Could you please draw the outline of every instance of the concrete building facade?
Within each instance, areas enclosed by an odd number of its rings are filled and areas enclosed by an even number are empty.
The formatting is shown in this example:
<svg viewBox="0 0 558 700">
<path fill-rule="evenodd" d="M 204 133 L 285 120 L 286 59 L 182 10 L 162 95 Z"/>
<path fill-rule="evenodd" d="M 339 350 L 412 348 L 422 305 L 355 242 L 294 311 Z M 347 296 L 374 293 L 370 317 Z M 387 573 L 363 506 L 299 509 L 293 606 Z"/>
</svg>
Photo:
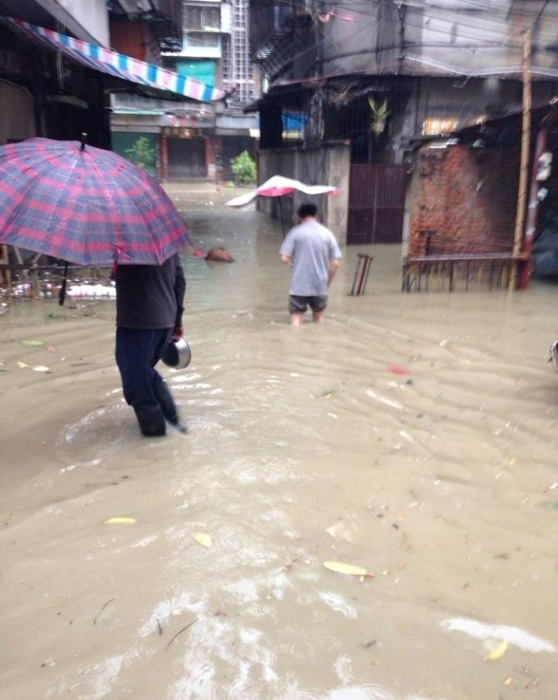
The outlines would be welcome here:
<svg viewBox="0 0 558 700">
<path fill-rule="evenodd" d="M 558 76 L 558 53 L 555 28 L 558 17 L 557 3 L 537 3 L 527 0 L 489 0 L 480 4 L 455 0 L 420 1 L 409 4 L 374 0 L 329 7 L 314 0 L 294 0 L 288 3 L 271 0 L 251 0 L 252 56 L 270 87 L 256 106 L 261 116 L 260 161 L 267 159 L 266 151 L 292 146 L 286 137 L 288 118 L 299 115 L 303 123 L 298 148 L 303 149 L 341 139 L 350 144 L 351 160 L 342 185 L 350 191 L 348 229 L 338 235 L 352 243 L 402 241 L 405 215 L 405 188 L 411 144 L 418 138 L 447 133 L 506 114 L 521 107 L 525 29 L 529 29 L 531 47 L 528 66 L 533 82 L 533 103 L 549 102 L 555 95 Z M 329 172 L 313 173 L 316 181 L 328 181 Z"/>
</svg>

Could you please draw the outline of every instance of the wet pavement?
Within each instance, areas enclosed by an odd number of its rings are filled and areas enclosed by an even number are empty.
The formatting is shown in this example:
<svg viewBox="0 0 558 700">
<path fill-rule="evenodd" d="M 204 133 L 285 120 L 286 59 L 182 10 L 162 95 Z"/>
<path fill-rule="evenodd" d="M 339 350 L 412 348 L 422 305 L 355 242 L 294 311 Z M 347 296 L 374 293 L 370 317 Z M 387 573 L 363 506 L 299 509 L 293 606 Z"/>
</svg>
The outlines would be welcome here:
<svg viewBox="0 0 558 700">
<path fill-rule="evenodd" d="M 264 700 L 555 700 L 558 696 L 558 467 L 558 379 L 547 362 L 548 347 L 557 334 L 556 286 L 537 284 L 526 294 L 489 293 L 401 295 L 399 250 L 395 247 L 349 248 L 333 285 L 326 323 L 290 329 L 286 309 L 289 270 L 278 263 L 279 227 L 254 211 L 226 211 L 221 203 L 235 193 L 174 186 L 170 192 L 184 212 L 195 247 L 226 246 L 238 262 L 209 265 L 195 256 L 184 259 L 188 283 L 185 324 L 194 359 L 186 371 L 164 370 L 191 433 L 172 433 L 160 441 L 140 438 L 132 411 L 123 402 L 113 356 L 114 302 L 80 302 L 61 310 L 54 301 L 14 302 L 0 318 L 1 465 L 2 524 L 0 699 Z M 348 297 L 358 251 L 374 254 L 367 294 Z M 323 567 L 327 560 L 357 565 L 374 576 L 345 575 Z M 133 523 L 104 524 L 115 516 L 133 518 Z"/>
</svg>

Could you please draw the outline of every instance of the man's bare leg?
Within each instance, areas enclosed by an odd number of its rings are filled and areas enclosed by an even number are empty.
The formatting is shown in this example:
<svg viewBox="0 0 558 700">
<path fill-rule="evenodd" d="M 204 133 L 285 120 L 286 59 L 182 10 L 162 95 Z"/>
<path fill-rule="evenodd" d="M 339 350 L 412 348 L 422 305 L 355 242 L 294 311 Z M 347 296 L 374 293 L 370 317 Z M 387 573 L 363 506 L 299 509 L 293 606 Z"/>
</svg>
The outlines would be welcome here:
<svg viewBox="0 0 558 700">
<path fill-rule="evenodd" d="M 300 313 L 292 313 L 291 316 L 291 325 L 294 327 L 300 327 L 303 325 L 303 321 L 304 315 Z"/>
<path fill-rule="evenodd" d="M 317 323 L 321 323 L 323 321 L 324 315 L 324 311 L 313 311 L 312 315 L 313 321 Z"/>
</svg>

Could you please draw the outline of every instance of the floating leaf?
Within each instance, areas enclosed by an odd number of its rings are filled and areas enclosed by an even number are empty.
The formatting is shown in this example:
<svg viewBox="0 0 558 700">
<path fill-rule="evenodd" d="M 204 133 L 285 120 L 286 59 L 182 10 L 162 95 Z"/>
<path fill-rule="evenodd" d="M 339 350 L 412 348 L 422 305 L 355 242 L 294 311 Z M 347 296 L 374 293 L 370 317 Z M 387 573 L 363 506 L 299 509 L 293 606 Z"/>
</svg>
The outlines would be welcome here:
<svg viewBox="0 0 558 700">
<path fill-rule="evenodd" d="M 47 346 L 47 350 L 51 352 L 56 352 L 58 351 L 56 347 L 52 345 L 48 345 L 50 346 Z"/>
<path fill-rule="evenodd" d="M 345 574 L 359 576 L 363 577 L 368 576 L 372 576 L 372 574 L 362 567 L 354 565 L 341 562 L 327 561 L 323 563 L 324 567 L 335 572 Z"/>
<path fill-rule="evenodd" d="M 42 346 L 44 345 L 44 341 L 40 340 L 36 340 L 30 339 L 32 340 L 22 340 L 22 343 L 26 346 Z"/>
<path fill-rule="evenodd" d="M 486 655 L 485 660 L 488 661 L 495 661 L 501 658 L 505 653 L 508 647 L 508 641 L 504 640 L 495 647 Z"/>
<path fill-rule="evenodd" d="M 196 533 L 194 536 L 194 540 L 199 544 L 209 549 L 212 545 L 212 539 L 210 535 L 203 533 Z"/>
<path fill-rule="evenodd" d="M 17 366 L 22 369 L 27 368 L 29 368 L 29 365 L 21 361 L 17 361 Z"/>
<path fill-rule="evenodd" d="M 39 366 L 35 366 L 32 368 L 34 371 L 48 373 L 52 371 L 49 368 L 49 367 L 42 365 L 37 365 Z"/>
<path fill-rule="evenodd" d="M 125 516 L 116 517 L 110 518 L 104 521 L 104 524 L 108 525 L 119 524 L 133 524 L 137 522 L 134 518 Z"/>
</svg>

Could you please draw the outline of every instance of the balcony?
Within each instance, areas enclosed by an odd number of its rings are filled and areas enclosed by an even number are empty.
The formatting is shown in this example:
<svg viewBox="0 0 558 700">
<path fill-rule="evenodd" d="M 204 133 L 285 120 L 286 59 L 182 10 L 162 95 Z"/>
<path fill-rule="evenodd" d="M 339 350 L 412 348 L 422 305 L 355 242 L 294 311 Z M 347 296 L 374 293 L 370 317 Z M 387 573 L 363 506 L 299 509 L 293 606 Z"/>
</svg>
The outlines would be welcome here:
<svg viewBox="0 0 558 700">
<path fill-rule="evenodd" d="M 155 7 L 155 9 L 150 20 L 151 27 L 155 36 L 159 43 L 162 51 L 179 51 L 182 46 L 183 29 L 182 0 L 150 0 Z"/>
<path fill-rule="evenodd" d="M 310 7 L 311 3 L 307 0 L 292 0 L 288 3 L 270 0 L 253 0 L 250 4 L 250 30 L 252 59 L 263 74 L 273 78 L 283 73 L 292 62 L 293 56 L 312 42 L 309 32 L 314 23 Z"/>
<path fill-rule="evenodd" d="M 182 10 L 182 0 L 108 0 L 107 4 L 110 16 L 117 19 L 141 20 L 148 23 L 154 36 L 162 51 L 180 51 L 182 44 L 183 27 Z"/>
</svg>

